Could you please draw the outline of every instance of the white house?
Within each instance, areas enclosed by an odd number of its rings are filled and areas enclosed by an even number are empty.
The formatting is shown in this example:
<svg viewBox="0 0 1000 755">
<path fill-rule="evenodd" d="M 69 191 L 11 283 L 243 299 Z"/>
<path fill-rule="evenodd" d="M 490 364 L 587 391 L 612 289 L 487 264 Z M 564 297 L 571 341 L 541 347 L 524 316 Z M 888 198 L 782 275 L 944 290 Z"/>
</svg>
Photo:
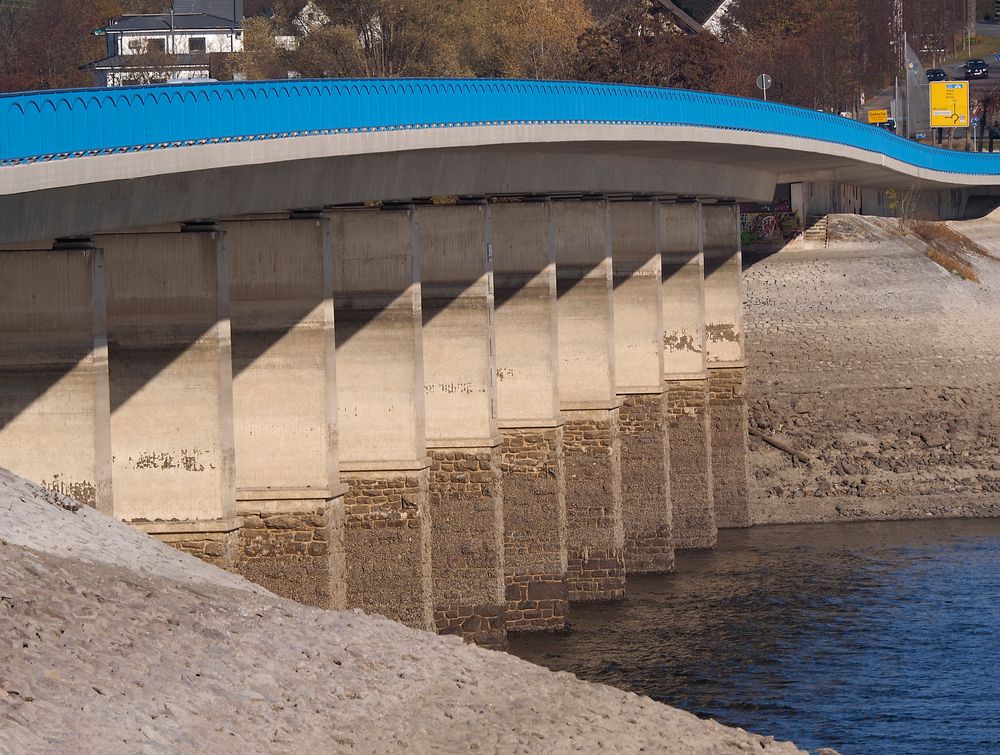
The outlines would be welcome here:
<svg viewBox="0 0 1000 755">
<path fill-rule="evenodd" d="M 165 82 L 170 79 L 188 79 L 209 77 L 211 73 L 210 54 L 239 52 L 242 48 L 243 0 L 173 0 L 170 13 L 159 14 L 125 15 L 111 19 L 107 25 L 94 33 L 107 37 L 107 57 L 85 66 L 94 71 L 97 86 L 119 86 Z"/>
</svg>

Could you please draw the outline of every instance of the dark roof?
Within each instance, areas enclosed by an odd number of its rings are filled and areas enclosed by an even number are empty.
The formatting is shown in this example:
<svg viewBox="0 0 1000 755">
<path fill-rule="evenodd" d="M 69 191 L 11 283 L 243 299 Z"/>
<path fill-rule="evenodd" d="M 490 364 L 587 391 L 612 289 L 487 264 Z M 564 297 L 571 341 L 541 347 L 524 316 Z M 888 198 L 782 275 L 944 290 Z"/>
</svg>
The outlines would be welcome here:
<svg viewBox="0 0 1000 755">
<path fill-rule="evenodd" d="M 672 0 L 673 3 L 690 16 L 698 23 L 702 25 L 706 23 L 718 9 L 722 5 L 724 0 Z"/>
<path fill-rule="evenodd" d="M 169 32 L 171 28 L 171 17 L 168 13 L 154 15 L 123 15 L 115 18 L 102 30 L 106 33 L 135 32 Z M 197 31 L 227 30 L 234 28 L 240 28 L 240 23 L 228 19 L 201 13 L 195 14 L 173 14 L 173 30 L 178 31 Z"/>
<path fill-rule="evenodd" d="M 125 69 L 134 68 L 145 69 L 151 67 L 145 56 L 139 55 L 114 55 L 80 67 L 83 69 Z M 209 66 L 209 56 L 204 53 L 185 53 L 170 55 L 161 60 L 157 60 L 154 67 L 158 69 L 191 68 L 201 68 Z"/>
</svg>

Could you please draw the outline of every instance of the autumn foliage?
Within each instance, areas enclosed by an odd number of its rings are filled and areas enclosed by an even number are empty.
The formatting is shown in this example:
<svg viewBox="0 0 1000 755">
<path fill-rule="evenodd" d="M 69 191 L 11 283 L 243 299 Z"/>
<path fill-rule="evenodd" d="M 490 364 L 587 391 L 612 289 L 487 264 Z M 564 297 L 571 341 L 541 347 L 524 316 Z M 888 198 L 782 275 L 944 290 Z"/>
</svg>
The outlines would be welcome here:
<svg viewBox="0 0 1000 755">
<path fill-rule="evenodd" d="M 455 76 L 574 79 L 696 89 L 759 97 L 754 82 L 758 73 L 769 72 L 774 82 L 770 96 L 783 102 L 835 112 L 857 108 L 862 97 L 890 83 L 899 65 L 897 34 L 906 31 L 915 48 L 937 56 L 954 50 L 956 33 L 962 29 L 965 3 L 954 0 L 909 0 L 900 6 L 895 0 L 733 0 L 717 34 L 686 34 L 659 0 L 499 0 L 489 3 L 466 0 L 313 0 L 307 10 L 312 20 L 304 26 L 302 12 L 308 0 L 245 0 L 244 51 L 233 55 L 214 74 L 249 78 Z M 170 0 L 0 0 L 0 90 L 12 90 L 89 85 L 92 75 L 79 67 L 104 56 L 104 41 L 91 32 L 121 12 L 161 12 Z"/>
</svg>

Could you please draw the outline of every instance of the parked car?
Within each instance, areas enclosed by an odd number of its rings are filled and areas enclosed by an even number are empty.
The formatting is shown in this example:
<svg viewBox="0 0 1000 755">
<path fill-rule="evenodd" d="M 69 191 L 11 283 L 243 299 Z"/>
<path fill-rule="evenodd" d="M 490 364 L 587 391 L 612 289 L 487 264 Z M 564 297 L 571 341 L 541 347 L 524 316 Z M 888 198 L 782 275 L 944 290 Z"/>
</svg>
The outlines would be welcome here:
<svg viewBox="0 0 1000 755">
<path fill-rule="evenodd" d="M 968 80 L 980 78 L 988 78 L 989 74 L 989 66 L 983 59 L 969 59 L 964 66 L 965 78 Z"/>
<path fill-rule="evenodd" d="M 876 124 L 878 127 L 883 129 L 892 133 L 896 133 L 896 123 L 894 118 L 890 118 L 885 121 L 881 123 Z"/>
<path fill-rule="evenodd" d="M 946 71 L 939 68 L 926 69 L 926 77 L 928 82 L 937 81 L 943 81 L 948 79 Z"/>
</svg>

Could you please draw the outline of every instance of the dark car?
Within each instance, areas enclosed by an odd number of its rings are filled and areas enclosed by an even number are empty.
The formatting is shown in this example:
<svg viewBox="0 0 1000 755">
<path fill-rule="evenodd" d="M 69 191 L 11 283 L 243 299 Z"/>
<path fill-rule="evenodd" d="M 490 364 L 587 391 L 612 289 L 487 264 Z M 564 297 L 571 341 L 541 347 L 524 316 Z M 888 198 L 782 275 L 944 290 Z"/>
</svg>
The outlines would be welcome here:
<svg viewBox="0 0 1000 755">
<path fill-rule="evenodd" d="M 965 77 L 967 80 L 981 78 L 988 78 L 989 74 L 989 66 L 983 59 L 969 59 L 964 66 Z"/>
<path fill-rule="evenodd" d="M 937 68 L 934 68 L 926 70 L 926 77 L 929 82 L 934 81 L 944 81 L 948 79 L 947 73 L 943 69 Z"/>
<path fill-rule="evenodd" d="M 896 123 L 894 118 L 890 118 L 885 121 L 881 123 L 876 124 L 878 127 L 883 129 L 892 133 L 896 133 Z"/>
</svg>

